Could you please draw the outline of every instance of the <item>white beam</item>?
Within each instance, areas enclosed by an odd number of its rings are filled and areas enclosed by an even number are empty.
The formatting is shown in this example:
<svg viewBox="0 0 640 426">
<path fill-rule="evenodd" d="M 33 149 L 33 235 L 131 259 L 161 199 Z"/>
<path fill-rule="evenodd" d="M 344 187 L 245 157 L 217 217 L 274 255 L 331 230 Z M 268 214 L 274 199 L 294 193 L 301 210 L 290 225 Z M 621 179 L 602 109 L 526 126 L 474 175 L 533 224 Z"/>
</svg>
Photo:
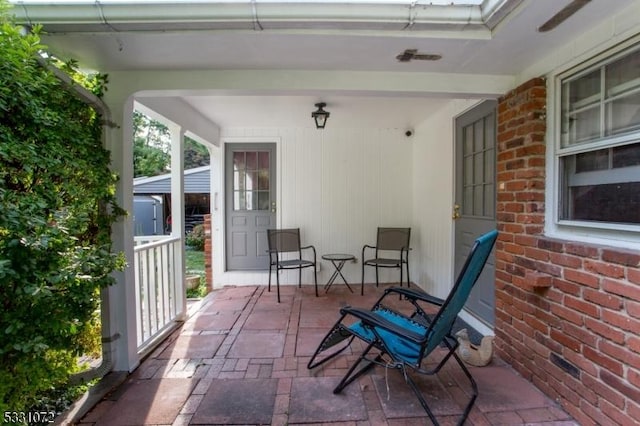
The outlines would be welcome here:
<svg viewBox="0 0 640 426">
<path fill-rule="evenodd" d="M 110 88 L 124 91 L 130 94 L 137 93 L 137 97 L 230 94 L 278 94 L 282 95 L 327 93 L 328 94 L 394 96 L 403 97 L 407 96 L 453 98 L 494 98 L 502 95 L 513 87 L 515 79 L 511 76 L 499 75 L 481 75 L 442 73 L 398 72 L 274 70 L 273 70 L 175 70 L 171 71 L 110 71 Z"/>
<path fill-rule="evenodd" d="M 147 115 L 158 114 L 183 128 L 189 136 L 201 143 L 219 146 L 220 129 L 218 125 L 210 121 L 199 112 L 181 99 L 173 97 L 148 97 L 136 96 L 136 108 Z"/>
</svg>

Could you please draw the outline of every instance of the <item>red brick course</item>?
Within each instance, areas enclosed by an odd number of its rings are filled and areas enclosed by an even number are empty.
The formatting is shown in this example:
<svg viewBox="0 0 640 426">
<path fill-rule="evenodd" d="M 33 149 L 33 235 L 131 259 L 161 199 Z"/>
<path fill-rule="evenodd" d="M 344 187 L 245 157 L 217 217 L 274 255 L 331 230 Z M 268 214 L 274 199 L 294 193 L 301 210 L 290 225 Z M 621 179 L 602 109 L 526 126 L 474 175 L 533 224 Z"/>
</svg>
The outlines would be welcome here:
<svg viewBox="0 0 640 426">
<path fill-rule="evenodd" d="M 544 235 L 545 205 L 545 161 L 546 145 L 546 80 L 537 77 L 501 97 L 498 105 L 497 164 L 497 218 L 500 234 L 496 247 L 496 308 L 495 343 L 498 354 L 548 395 L 559 400 L 567 411 L 582 424 L 634 424 L 640 415 L 640 252 L 548 238 Z"/>
<path fill-rule="evenodd" d="M 208 293 L 213 290 L 212 250 L 211 214 L 207 214 L 204 218 L 205 242 L 204 252 L 205 254 L 205 275 L 207 286 Z"/>
</svg>

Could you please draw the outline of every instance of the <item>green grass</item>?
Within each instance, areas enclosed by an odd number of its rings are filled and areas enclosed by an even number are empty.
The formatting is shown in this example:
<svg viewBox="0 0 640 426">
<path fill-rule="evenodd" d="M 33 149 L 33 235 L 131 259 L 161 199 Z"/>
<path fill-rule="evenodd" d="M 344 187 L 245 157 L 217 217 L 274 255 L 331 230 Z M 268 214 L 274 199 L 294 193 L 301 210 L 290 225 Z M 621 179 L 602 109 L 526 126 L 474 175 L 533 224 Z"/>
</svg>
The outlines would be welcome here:
<svg viewBox="0 0 640 426">
<path fill-rule="evenodd" d="M 207 293 L 205 275 L 205 259 L 204 252 L 187 249 L 185 253 L 186 273 L 190 275 L 193 274 L 200 275 L 200 283 L 195 289 L 187 289 L 186 294 L 188 298 L 203 298 Z"/>
<path fill-rule="evenodd" d="M 185 254 L 186 270 L 187 273 L 204 274 L 205 270 L 205 266 L 204 251 L 186 250 Z"/>
</svg>

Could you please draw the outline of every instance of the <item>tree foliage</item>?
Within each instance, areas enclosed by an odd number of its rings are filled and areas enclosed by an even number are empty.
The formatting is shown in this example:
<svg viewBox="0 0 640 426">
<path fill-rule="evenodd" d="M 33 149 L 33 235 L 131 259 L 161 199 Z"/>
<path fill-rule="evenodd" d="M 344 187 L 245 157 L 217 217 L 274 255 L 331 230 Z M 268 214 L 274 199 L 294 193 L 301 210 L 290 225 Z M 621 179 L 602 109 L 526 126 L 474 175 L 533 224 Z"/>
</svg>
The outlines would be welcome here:
<svg viewBox="0 0 640 426">
<path fill-rule="evenodd" d="M 170 138 L 169 129 L 161 123 L 151 119 L 140 112 L 134 111 L 133 121 L 134 143 L 134 149 L 133 153 L 134 163 L 134 177 L 138 177 L 145 176 L 149 177 L 167 173 L 169 169 L 171 160 L 170 151 Z"/>
<path fill-rule="evenodd" d="M 134 146 L 134 177 L 149 177 L 167 173 L 170 169 L 171 157 L 170 133 L 168 128 L 160 122 L 152 119 L 137 111 L 134 111 L 133 120 Z M 206 147 L 190 138 L 185 137 L 184 162 L 184 168 L 189 169 L 209 164 L 209 153 Z"/>
<path fill-rule="evenodd" d="M 109 169 L 109 152 L 103 148 L 101 116 L 76 97 L 41 63 L 45 47 L 41 45 L 37 27 L 29 34 L 23 35 L 9 15 L 5 0 L 0 1 L 0 336 L 0 410 L 26 410 L 34 404 L 39 392 L 62 384 L 74 369 L 76 356 L 88 349 L 86 336 L 99 305 L 99 289 L 112 283 L 111 272 L 124 266 L 122 256 L 111 252 L 110 227 L 121 213 L 115 202 L 116 177 Z M 63 66 L 79 82 L 100 95 L 105 88 L 106 76 L 82 76 L 71 63 Z"/>
<path fill-rule="evenodd" d="M 184 168 L 187 169 L 208 165 L 210 164 L 210 159 L 209 152 L 205 146 L 199 143 L 188 137 L 185 137 L 184 162 Z"/>
</svg>

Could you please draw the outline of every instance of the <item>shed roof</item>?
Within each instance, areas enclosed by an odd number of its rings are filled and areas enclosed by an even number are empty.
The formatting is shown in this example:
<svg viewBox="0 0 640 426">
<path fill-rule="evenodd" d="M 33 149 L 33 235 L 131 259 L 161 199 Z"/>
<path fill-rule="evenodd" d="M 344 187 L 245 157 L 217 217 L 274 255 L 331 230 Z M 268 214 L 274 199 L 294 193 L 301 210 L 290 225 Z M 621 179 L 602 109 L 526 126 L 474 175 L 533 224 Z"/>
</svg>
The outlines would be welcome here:
<svg viewBox="0 0 640 426">
<path fill-rule="evenodd" d="M 202 166 L 197 168 L 189 169 L 184 171 L 184 194 L 210 193 L 210 166 Z M 150 177 L 143 177 L 135 178 L 133 184 L 133 190 L 134 194 L 162 194 L 171 192 L 171 173 Z"/>
</svg>

